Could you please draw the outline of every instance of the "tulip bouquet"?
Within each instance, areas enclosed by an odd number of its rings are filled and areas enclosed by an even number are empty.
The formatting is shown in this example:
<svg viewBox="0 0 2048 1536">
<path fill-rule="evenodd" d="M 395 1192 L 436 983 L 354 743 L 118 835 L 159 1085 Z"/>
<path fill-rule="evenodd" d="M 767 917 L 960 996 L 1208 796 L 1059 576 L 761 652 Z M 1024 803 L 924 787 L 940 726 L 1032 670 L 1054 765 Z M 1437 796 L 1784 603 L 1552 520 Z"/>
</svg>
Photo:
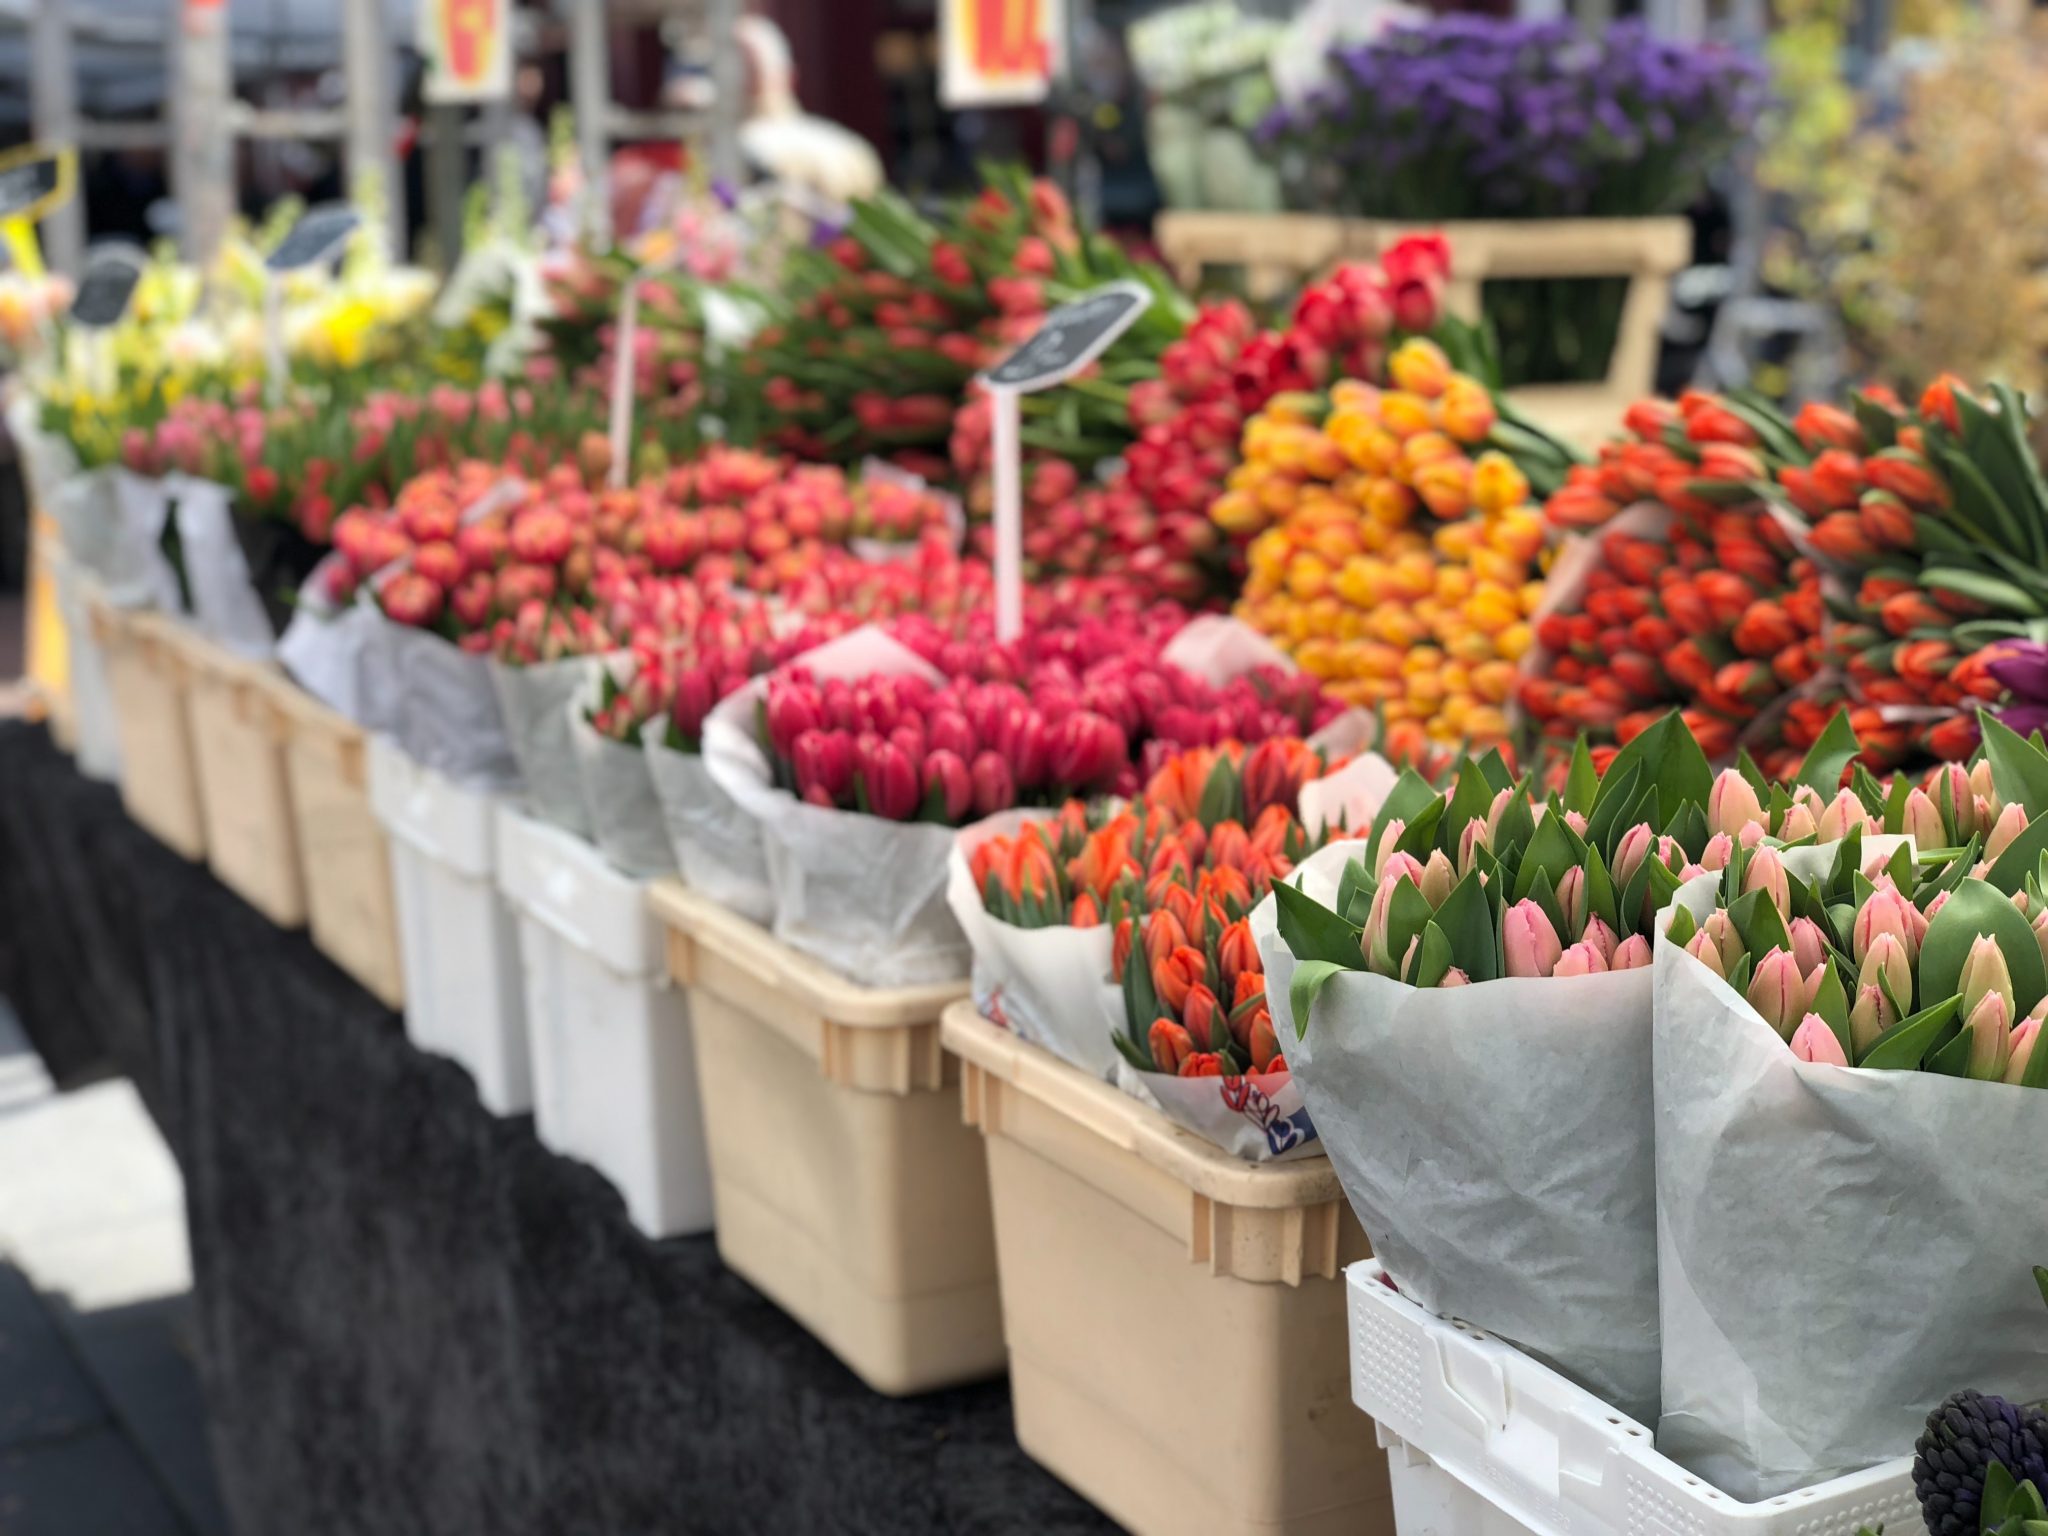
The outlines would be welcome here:
<svg viewBox="0 0 2048 1536">
<path fill-rule="evenodd" d="M 1233 536 L 1254 536 L 1239 616 L 1289 649 L 1299 664 L 1347 702 L 1375 707 L 1391 725 L 1414 724 L 1430 741 L 1493 744 L 1507 738 L 1517 662 L 1533 642 L 1532 620 L 1544 591 L 1535 566 L 1546 532 L 1526 476 L 1507 455 L 1481 450 L 1496 422 L 1492 395 L 1477 380 L 1453 371 L 1439 347 L 1412 337 L 1391 357 L 1392 390 L 1347 380 L 1332 387 L 1327 402 L 1280 395 L 1246 426 L 1245 459 L 1210 513 Z"/>
<path fill-rule="evenodd" d="M 1712 771 L 1702 747 L 1675 713 L 1650 724 L 1602 766 L 1581 744 L 1559 789 L 1545 796 L 1493 755 L 1463 761 L 1447 789 L 1405 773 L 1381 805 L 1370 839 L 1313 854 L 1253 916 L 1275 1021 L 1318 1131 L 1380 1257 L 1405 1294 L 1519 1342 L 1630 1414 L 1654 1416 L 1658 1373 L 1653 1127 L 1649 1098 L 1653 919 L 1686 882 L 1787 830 L 1802 832 L 1823 787 L 1832 792 L 1856 746 L 1838 731 L 1801 774 L 1810 796 Z"/>
<path fill-rule="evenodd" d="M 1962 1377 L 2019 1397 L 2036 1394 L 2048 1371 L 2029 1266 L 2038 1253 L 2038 1201 L 1990 1171 L 2003 1151 L 2048 1133 L 2048 1054 L 2035 1048 L 2047 1008 L 2048 754 L 1987 719 L 1984 763 L 1994 784 L 2017 792 L 1986 825 L 1964 768 L 1947 764 L 1914 817 L 1945 844 L 1881 846 L 1858 830 L 1837 847 L 1737 849 L 1723 871 L 1682 891 L 1657 948 L 1654 1071 L 1663 1405 L 1659 1447 L 1737 1499 L 1763 1499 L 1884 1460 L 1916 1432 L 1924 1405 Z M 1786 1226 L 1818 1208 L 1828 1216 L 1784 1246 Z M 1926 793 L 1891 785 L 1895 804 Z M 1856 1285 L 1828 1287 L 1823 1278 L 1851 1273 Z"/>
</svg>

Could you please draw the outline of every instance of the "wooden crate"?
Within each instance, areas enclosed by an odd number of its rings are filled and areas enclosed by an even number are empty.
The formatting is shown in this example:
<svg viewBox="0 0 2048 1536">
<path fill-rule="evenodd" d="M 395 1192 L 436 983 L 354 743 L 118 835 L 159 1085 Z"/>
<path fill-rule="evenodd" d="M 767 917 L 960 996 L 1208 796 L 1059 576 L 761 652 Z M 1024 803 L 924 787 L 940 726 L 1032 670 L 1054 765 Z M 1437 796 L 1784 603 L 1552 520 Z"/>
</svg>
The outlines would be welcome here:
<svg viewBox="0 0 2048 1536">
<path fill-rule="evenodd" d="M 185 699 L 192 680 L 170 619 L 152 612 L 119 609 L 94 596 L 89 611 L 92 634 L 102 649 L 120 737 L 122 802 L 133 820 L 183 857 L 196 861 L 206 857 L 206 829 L 199 796 L 199 780 Z"/>
<path fill-rule="evenodd" d="M 221 881 L 278 926 L 297 927 L 306 922 L 306 896 L 285 761 L 283 738 L 271 696 L 285 682 L 274 664 L 246 660 L 184 625 L 169 626 L 189 679 L 186 698 L 210 868 Z"/>
<path fill-rule="evenodd" d="M 1195 289 L 1210 266 L 1243 266 L 1249 291 L 1256 298 L 1270 297 L 1343 261 L 1371 259 L 1406 235 L 1440 230 L 1451 246 L 1451 276 L 1446 297 L 1448 311 L 1466 320 L 1479 319 L 1481 284 L 1491 279 L 1626 277 L 1631 282 L 1607 375 L 1599 382 L 1532 385 L 1509 392 L 1514 407 L 1558 435 L 1588 447 L 1619 429 L 1620 415 L 1632 401 L 1654 392 L 1659 326 L 1668 304 L 1671 277 L 1690 260 L 1691 226 L 1678 217 L 1612 219 L 1448 222 L 1437 225 L 1354 219 L 1312 214 L 1251 215 L 1213 212 L 1168 212 L 1158 216 L 1156 243 L 1184 286 Z"/>
</svg>

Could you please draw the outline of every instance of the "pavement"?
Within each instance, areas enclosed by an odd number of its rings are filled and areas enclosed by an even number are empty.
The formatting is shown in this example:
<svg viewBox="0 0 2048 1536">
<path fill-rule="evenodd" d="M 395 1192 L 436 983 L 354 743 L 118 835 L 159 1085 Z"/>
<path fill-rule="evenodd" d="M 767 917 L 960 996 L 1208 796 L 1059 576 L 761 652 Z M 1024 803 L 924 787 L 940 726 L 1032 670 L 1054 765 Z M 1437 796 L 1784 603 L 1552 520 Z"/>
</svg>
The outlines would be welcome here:
<svg viewBox="0 0 2048 1536">
<path fill-rule="evenodd" d="M 190 1269 L 179 1172 L 130 1082 L 116 1078 L 58 1094 L 10 1011 L 0 998 L 0 1536 L 228 1536 L 206 1436 L 204 1409 L 190 1347 Z"/>
</svg>

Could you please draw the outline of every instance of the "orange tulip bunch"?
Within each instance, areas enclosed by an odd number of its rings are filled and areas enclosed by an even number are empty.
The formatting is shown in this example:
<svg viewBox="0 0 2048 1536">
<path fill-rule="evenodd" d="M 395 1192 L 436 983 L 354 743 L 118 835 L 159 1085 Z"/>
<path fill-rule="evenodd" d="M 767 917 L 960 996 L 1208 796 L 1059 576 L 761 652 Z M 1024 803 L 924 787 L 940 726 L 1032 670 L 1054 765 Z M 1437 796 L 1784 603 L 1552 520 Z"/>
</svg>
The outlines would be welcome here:
<svg viewBox="0 0 2048 1536">
<path fill-rule="evenodd" d="M 1748 404 L 1690 391 L 1675 404 L 1647 399 L 1631 407 L 1623 420 L 1627 436 L 1603 446 L 1597 464 L 1575 468 L 1544 510 L 1552 526 L 1598 538 L 1597 558 L 1579 591 L 1539 620 L 1540 664 L 1521 680 L 1517 697 L 1546 739 L 1563 748 L 1582 732 L 1597 740 L 1626 741 L 1675 705 L 1709 756 L 1725 755 L 1746 739 L 1768 773 L 1799 758 L 1834 711 L 1832 704 L 1812 724 L 1767 710 L 1819 673 L 1824 609 L 1819 569 L 1757 492 L 1770 476 L 1761 442 L 1770 423 Z"/>
<path fill-rule="evenodd" d="M 1477 380 L 1454 371 L 1435 343 L 1413 337 L 1388 359 L 1391 389 L 1346 379 L 1323 396 L 1279 395 L 1245 427 L 1242 462 L 1211 509 L 1212 520 L 1235 538 L 1250 537 L 1248 578 L 1236 612 L 1290 651 L 1299 665 L 1347 703 L 1375 707 L 1390 726 L 1415 725 L 1433 742 L 1494 742 L 1506 737 L 1517 662 L 1534 641 L 1531 620 L 1543 593 L 1537 565 L 1547 530 L 1524 473 L 1508 455 L 1483 449 L 1497 420 L 1491 393 Z"/>
<path fill-rule="evenodd" d="M 1127 1001 L 1126 1027 L 1114 1036 L 1120 1051 L 1140 1069 L 1186 1076 L 1285 1071 L 1265 1000 L 1263 971 L 1246 919 L 1253 905 L 1325 838 L 1304 828 L 1296 812 L 1301 788 L 1333 767 L 1319 750 L 1298 739 L 1275 739 L 1247 748 L 1235 743 L 1183 752 L 1154 773 L 1140 796 L 1122 807 L 1069 801 L 1052 819 L 982 843 L 970 858 L 970 871 L 989 913 L 1016 926 L 1113 927 L 1112 971 Z"/>
</svg>

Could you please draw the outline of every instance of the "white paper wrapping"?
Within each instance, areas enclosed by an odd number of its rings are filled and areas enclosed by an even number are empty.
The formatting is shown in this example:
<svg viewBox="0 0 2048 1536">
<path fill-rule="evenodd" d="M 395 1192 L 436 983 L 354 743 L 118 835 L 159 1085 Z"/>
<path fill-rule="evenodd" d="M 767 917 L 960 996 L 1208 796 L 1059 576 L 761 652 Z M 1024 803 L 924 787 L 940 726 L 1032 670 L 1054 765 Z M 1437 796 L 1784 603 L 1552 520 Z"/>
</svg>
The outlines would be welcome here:
<svg viewBox="0 0 2048 1536">
<path fill-rule="evenodd" d="M 160 483 L 128 475 L 126 471 L 106 468 L 81 472 L 58 482 L 45 505 L 60 527 L 67 553 L 99 581 L 107 601 L 116 607 L 179 610 L 178 591 L 174 573 L 157 545 L 167 504 L 160 492 Z M 122 487 L 132 481 L 125 498 Z"/>
<path fill-rule="evenodd" d="M 488 665 L 511 749 L 518 763 L 527 801 L 541 818 L 589 841 L 594 837 L 577 757 L 571 747 L 570 704 L 602 666 L 598 657 L 585 656 L 528 666 L 514 666 L 492 658 Z"/>
<path fill-rule="evenodd" d="M 1180 1127 L 1243 1160 L 1256 1163 L 1289 1160 L 1323 1153 L 1300 1085 L 1288 1074 L 1247 1074 L 1243 1076 L 1182 1078 L 1164 1073 L 1139 1071 L 1119 1056 L 1114 1079 L 1123 1092 L 1156 1109 Z"/>
<path fill-rule="evenodd" d="M 46 509 L 61 483 L 80 474 L 76 454 L 66 440 L 42 429 L 39 399 L 27 388 L 6 390 L 5 420 L 9 437 L 17 446 L 31 506 Z"/>
<path fill-rule="evenodd" d="M 1293 660 L 1272 641 L 1237 618 L 1219 614 L 1193 616 L 1162 649 L 1160 659 L 1217 688 L 1260 666 L 1273 666 L 1290 673 L 1296 670 Z"/>
<path fill-rule="evenodd" d="M 948 854 L 947 901 L 972 950 L 974 1000 L 984 1015 L 1007 1026 L 1020 1036 L 1100 1080 L 1112 1080 L 1120 1061 L 1104 1018 L 1100 995 L 1109 984 L 1113 930 L 1106 924 L 1084 930 L 1066 926 L 1029 929 L 1003 922 L 988 913 L 974 884 L 969 860 L 990 837 L 1014 835 L 1030 822 L 1050 819 L 1055 813 L 1042 809 L 1022 809 L 1000 813 L 958 833 Z"/>
<path fill-rule="evenodd" d="M 267 659 L 275 648 L 275 636 L 249 571 L 245 555 L 233 527 L 232 492 L 222 484 L 186 475 L 173 475 L 163 483 L 175 516 L 192 615 L 202 632 L 236 654 L 253 659 Z"/>
<path fill-rule="evenodd" d="M 970 951 L 945 899 L 947 859 L 955 829 L 933 824 L 902 823 L 808 804 L 774 785 L 768 760 L 755 734 L 755 719 L 768 679 L 760 678 L 719 704 L 707 721 L 703 743 L 705 762 L 715 782 L 761 827 L 775 905 L 773 930 L 777 937 L 866 986 L 898 987 L 958 979 L 969 972 Z M 921 673 L 938 682 L 940 675 L 909 650 L 870 625 L 805 654 L 801 664 L 819 678 Z"/>
<path fill-rule="evenodd" d="M 1642 1424 L 1656 1424 L 1659 1363 L 1650 1051 L 1651 969 L 1564 979 L 1505 979 L 1453 989 L 1415 989 L 1367 972 L 1341 972 L 1325 986 L 1306 1036 L 1297 1039 L 1287 1001 L 1296 961 L 1278 934 L 1270 895 L 1252 915 L 1276 1031 L 1324 1146 L 1377 1255 L 1402 1290 L 1426 1307 L 1492 1331 L 1539 1357 Z M 1356 845 L 1336 844 L 1305 860 L 1296 883 L 1327 904 Z"/>
<path fill-rule="evenodd" d="M 2048 1320 L 2030 1266 L 2048 1261 L 2048 1226 L 2036 1154 L 2048 1141 L 2048 1092 L 1917 1072 L 1853 1069 L 1799 1062 L 1772 1028 L 1704 965 L 1660 937 L 1654 964 L 1659 1279 L 1664 1343 L 1660 1450 L 1736 1499 L 1761 1500 L 1908 1453 L 1933 1406 L 1964 1385 L 2026 1402 L 2048 1394 Z M 1678 897 L 1698 915 L 1713 908 L 1713 883 L 1692 881 Z M 1802 862 L 1830 852 L 1787 854 L 1795 873 Z"/>
<path fill-rule="evenodd" d="M 326 596 L 333 573 L 345 565 L 344 557 L 333 553 L 326 557 L 302 586 L 290 620 L 277 646 L 277 659 L 301 687 L 350 720 L 366 724 L 367 709 L 361 694 L 365 648 L 375 643 L 382 618 L 365 602 L 334 603 Z"/>
<path fill-rule="evenodd" d="M 761 827 L 715 782 L 701 755 L 673 750 L 663 740 L 668 721 L 658 716 L 643 727 L 642 745 L 647 771 L 659 804 L 672 856 L 686 884 L 734 912 L 765 926 L 773 923 L 774 903 Z"/>
<path fill-rule="evenodd" d="M 603 736 L 583 717 L 584 699 L 571 699 L 564 707 L 569 739 L 591 828 L 590 838 L 617 869 L 635 877 L 646 878 L 675 873 L 664 820 L 641 749 Z"/>
<path fill-rule="evenodd" d="M 439 773 L 465 788 L 487 793 L 515 792 L 519 787 L 519 777 L 484 657 L 471 655 L 436 634 L 388 620 L 363 595 L 370 633 L 359 655 L 358 701 L 363 711 L 360 724 L 391 736 L 416 763 Z"/>
</svg>

